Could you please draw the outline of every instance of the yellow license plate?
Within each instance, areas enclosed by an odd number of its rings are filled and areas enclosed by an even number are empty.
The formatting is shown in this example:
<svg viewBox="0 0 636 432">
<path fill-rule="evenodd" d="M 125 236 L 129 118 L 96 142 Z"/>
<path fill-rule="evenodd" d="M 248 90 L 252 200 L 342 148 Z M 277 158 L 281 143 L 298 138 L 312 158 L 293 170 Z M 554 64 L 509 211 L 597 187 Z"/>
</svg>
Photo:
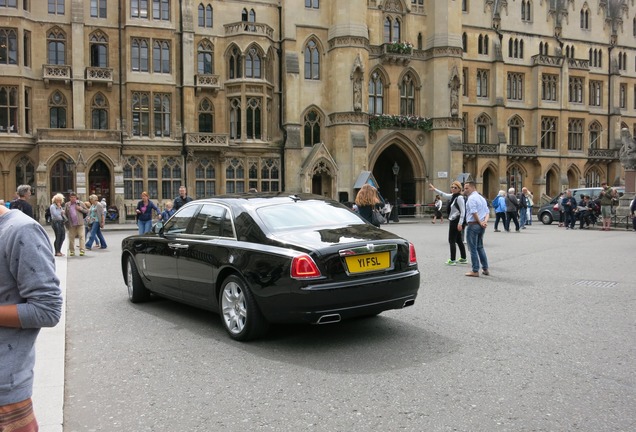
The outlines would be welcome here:
<svg viewBox="0 0 636 432">
<path fill-rule="evenodd" d="M 346 262 L 350 273 L 360 273 L 388 269 L 390 266 L 390 252 L 386 252 L 382 252 L 350 256 L 346 256 Z"/>
</svg>

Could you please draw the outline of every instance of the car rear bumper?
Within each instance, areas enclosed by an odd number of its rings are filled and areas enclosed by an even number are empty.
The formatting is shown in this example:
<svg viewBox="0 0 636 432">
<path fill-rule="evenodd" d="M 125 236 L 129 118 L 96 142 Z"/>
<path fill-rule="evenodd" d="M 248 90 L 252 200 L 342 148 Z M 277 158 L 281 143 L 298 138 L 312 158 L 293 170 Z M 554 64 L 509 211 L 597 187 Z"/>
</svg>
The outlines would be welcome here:
<svg viewBox="0 0 636 432">
<path fill-rule="evenodd" d="M 267 303 L 261 305 L 262 312 L 270 322 L 290 322 L 323 323 L 333 322 L 361 316 L 377 314 L 390 309 L 399 309 L 412 305 L 416 298 L 420 283 L 420 275 L 417 269 L 397 275 L 380 276 L 358 280 L 345 283 L 334 283 L 310 285 L 290 294 L 287 302 L 279 297 L 276 305 Z M 294 305 L 289 307 L 285 305 Z"/>
</svg>

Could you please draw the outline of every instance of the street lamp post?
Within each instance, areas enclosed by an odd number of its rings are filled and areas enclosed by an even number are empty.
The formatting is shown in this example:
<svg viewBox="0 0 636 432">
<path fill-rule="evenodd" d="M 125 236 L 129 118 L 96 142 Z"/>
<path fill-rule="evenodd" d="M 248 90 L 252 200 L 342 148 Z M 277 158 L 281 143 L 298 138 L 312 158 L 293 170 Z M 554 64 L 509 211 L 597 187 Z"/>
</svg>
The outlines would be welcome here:
<svg viewBox="0 0 636 432">
<path fill-rule="evenodd" d="M 392 167 L 392 171 L 394 175 L 395 181 L 395 210 L 393 220 L 395 222 L 399 222 L 398 209 L 399 209 L 398 204 L 398 175 L 400 168 L 396 161 Z"/>
</svg>

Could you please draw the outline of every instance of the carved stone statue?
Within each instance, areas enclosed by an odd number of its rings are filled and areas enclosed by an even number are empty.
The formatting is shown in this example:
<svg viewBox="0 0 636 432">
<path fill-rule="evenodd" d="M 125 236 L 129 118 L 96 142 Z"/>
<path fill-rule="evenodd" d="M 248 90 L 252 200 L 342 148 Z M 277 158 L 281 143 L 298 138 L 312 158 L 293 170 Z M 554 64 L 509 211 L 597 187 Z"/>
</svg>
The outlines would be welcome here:
<svg viewBox="0 0 636 432">
<path fill-rule="evenodd" d="M 459 79 L 456 66 L 454 66 L 451 72 L 451 78 L 448 85 L 450 89 L 450 113 L 452 117 L 458 117 L 459 113 L 459 89 L 461 85 L 460 79 Z"/>
<path fill-rule="evenodd" d="M 360 77 L 356 77 L 353 82 L 353 107 L 355 112 L 361 111 L 362 107 L 362 85 Z"/>
<path fill-rule="evenodd" d="M 619 152 L 619 159 L 625 170 L 636 170 L 636 141 L 632 138 L 630 133 L 628 129 L 623 128 L 621 132 L 621 138 L 622 146 Z"/>
</svg>

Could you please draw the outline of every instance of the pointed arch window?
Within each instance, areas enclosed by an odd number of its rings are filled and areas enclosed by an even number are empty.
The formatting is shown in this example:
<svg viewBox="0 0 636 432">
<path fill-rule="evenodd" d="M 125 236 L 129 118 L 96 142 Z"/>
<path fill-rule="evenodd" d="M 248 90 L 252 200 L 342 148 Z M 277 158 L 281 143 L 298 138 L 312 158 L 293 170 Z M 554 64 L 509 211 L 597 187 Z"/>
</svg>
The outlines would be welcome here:
<svg viewBox="0 0 636 432">
<path fill-rule="evenodd" d="M 124 199 L 130 200 L 139 197 L 144 189 L 143 184 L 143 180 L 144 176 L 143 171 L 143 164 L 141 159 L 135 156 L 127 158 L 123 166 L 124 188 Z"/>
<path fill-rule="evenodd" d="M 580 10 L 580 28 L 582 29 L 589 30 L 589 10 L 586 8 Z"/>
<path fill-rule="evenodd" d="M 142 72 L 149 72 L 149 44 L 147 39 L 138 39 L 136 38 L 132 40 L 131 48 L 132 70 Z"/>
<path fill-rule="evenodd" d="M 507 171 L 508 188 L 513 188 L 517 191 L 521 191 L 523 187 L 523 171 L 517 166 L 513 164 Z"/>
<path fill-rule="evenodd" d="M 245 7 L 242 11 L 242 13 L 241 18 L 242 22 L 251 23 L 255 23 L 256 21 L 256 14 L 253 8 L 248 11 Z M 252 24 L 245 24 L 244 26 L 244 30 L 254 32 L 256 27 Z"/>
<path fill-rule="evenodd" d="M 372 73 L 369 82 L 369 86 L 368 90 L 369 96 L 369 102 L 368 104 L 369 114 L 374 115 L 379 115 L 384 113 L 383 107 L 384 91 L 384 85 L 383 80 L 380 74 L 376 71 Z"/>
<path fill-rule="evenodd" d="M 204 133 L 214 133 L 214 107 L 210 100 L 204 97 L 199 104 L 198 111 L 198 128 L 199 132 Z"/>
<path fill-rule="evenodd" d="M 477 143 L 484 144 L 488 143 L 489 128 L 490 120 L 484 113 L 477 118 L 476 123 L 476 135 Z"/>
<path fill-rule="evenodd" d="M 602 129 L 600 124 L 595 121 L 589 127 L 589 149 L 599 149 L 601 144 L 600 139 L 602 133 Z"/>
<path fill-rule="evenodd" d="M 145 92 L 134 92 L 132 95 L 132 102 L 131 106 L 132 110 L 132 136 L 149 136 L 150 124 L 149 116 L 150 106 L 149 107 L 150 101 L 149 93 Z"/>
<path fill-rule="evenodd" d="M 31 160 L 27 157 L 23 155 L 16 164 L 15 180 L 17 185 L 26 184 L 31 185 L 33 190 L 35 185 L 35 171 L 34 166 Z"/>
<path fill-rule="evenodd" d="M 18 61 L 18 55 L 17 34 L 15 29 L 0 28 L 0 64 L 11 65 L 17 65 Z"/>
<path fill-rule="evenodd" d="M 165 161 L 162 168 L 162 199 L 169 199 L 178 195 L 179 195 L 179 188 L 181 184 L 182 175 L 181 158 L 168 157 Z"/>
<path fill-rule="evenodd" d="M 246 116 L 247 136 L 248 139 L 262 139 L 262 102 L 261 98 L 257 98 L 253 97 L 255 98 L 250 98 L 247 102 Z"/>
<path fill-rule="evenodd" d="M 510 100 L 523 100 L 524 80 L 524 73 L 508 72 L 507 77 L 507 98 Z"/>
<path fill-rule="evenodd" d="M 552 150 L 556 150 L 557 124 L 557 117 L 541 117 L 541 141 L 540 145 L 541 149 Z"/>
<path fill-rule="evenodd" d="M 390 16 L 386 16 L 384 19 L 383 28 L 383 43 L 401 42 L 402 24 L 399 18 Z"/>
<path fill-rule="evenodd" d="M 214 161 L 207 158 L 204 158 L 199 160 L 195 168 L 195 199 L 199 199 L 209 197 L 216 195 L 216 174 Z"/>
<path fill-rule="evenodd" d="M 169 41 L 165 40 L 155 40 L 153 43 L 153 72 L 158 73 L 164 73 L 169 74 L 171 70 L 170 63 L 170 45 Z"/>
<path fill-rule="evenodd" d="M 92 129 L 109 129 L 108 120 L 108 101 L 101 92 L 96 94 L 93 98 L 91 105 L 91 121 Z"/>
<path fill-rule="evenodd" d="M 531 21 L 531 4 L 530 0 L 522 0 L 521 5 L 521 17 L 522 21 L 526 21 L 527 22 Z"/>
<path fill-rule="evenodd" d="M 67 128 L 67 102 L 65 97 L 58 91 L 55 91 L 49 99 L 49 105 L 50 121 L 49 128 Z"/>
<path fill-rule="evenodd" d="M 593 168 L 587 172 L 585 176 L 586 186 L 587 187 L 600 187 L 601 183 L 601 176 L 599 172 L 596 168 Z"/>
<path fill-rule="evenodd" d="M 230 100 L 230 111 L 229 115 L 230 123 L 230 139 L 237 140 L 241 138 L 241 131 L 242 127 L 241 118 L 241 104 L 240 99 L 236 98 Z"/>
<path fill-rule="evenodd" d="M 582 151 L 583 135 L 583 119 L 569 119 L 568 124 L 568 150 L 577 151 Z"/>
<path fill-rule="evenodd" d="M 489 77 L 488 74 L 489 70 L 483 70 L 479 69 L 481 70 L 477 70 L 476 85 L 477 97 L 488 97 L 488 81 Z"/>
<path fill-rule="evenodd" d="M 8 86 L 2 86 L 0 89 L 0 132 L 18 133 L 18 87 Z"/>
<path fill-rule="evenodd" d="M 242 78 L 241 53 L 237 47 L 233 47 L 230 54 L 229 61 L 229 78 L 232 79 L 238 78 Z"/>
<path fill-rule="evenodd" d="M 200 74 L 214 74 L 214 48 L 212 44 L 209 40 L 203 40 L 198 44 L 197 53 L 197 72 Z"/>
<path fill-rule="evenodd" d="M 157 93 L 154 96 L 154 104 L 153 108 L 154 120 L 155 136 L 160 137 L 170 137 L 171 129 L 171 99 L 169 94 Z"/>
<path fill-rule="evenodd" d="M 205 6 L 202 2 L 198 7 L 198 26 L 202 27 L 213 28 L 213 7 L 209 4 Z"/>
<path fill-rule="evenodd" d="M 464 32 L 462 35 L 462 49 L 464 53 L 467 53 L 467 34 Z"/>
<path fill-rule="evenodd" d="M 515 115 L 509 122 L 509 144 L 514 146 L 518 146 L 522 145 L 522 139 L 521 141 L 522 133 L 521 133 L 523 126 L 523 122 L 521 118 Z"/>
<path fill-rule="evenodd" d="M 304 53 L 304 57 L 305 79 L 318 80 L 320 79 L 320 56 L 318 48 L 317 43 L 313 40 L 309 40 L 305 47 Z"/>
<path fill-rule="evenodd" d="M 280 191 L 280 159 L 276 158 L 263 158 L 261 161 L 261 172 L 260 191 L 265 192 L 275 192 Z"/>
<path fill-rule="evenodd" d="M 482 35 L 480 34 L 478 38 L 478 54 L 488 55 L 489 43 L 489 39 L 488 35 Z"/>
<path fill-rule="evenodd" d="M 548 43 L 546 42 L 540 42 L 539 49 L 539 53 L 542 55 L 548 55 Z"/>
<path fill-rule="evenodd" d="M 61 158 L 56 162 L 52 165 L 50 176 L 50 190 L 53 191 L 65 192 L 69 192 L 73 190 L 73 173 L 67 166 L 66 160 Z"/>
<path fill-rule="evenodd" d="M 262 76 L 261 57 L 256 49 L 257 48 L 250 48 L 245 58 L 245 78 L 261 78 Z"/>
<path fill-rule="evenodd" d="M 400 115 L 415 116 L 415 85 L 413 76 L 409 73 L 402 78 L 400 86 Z"/>
<path fill-rule="evenodd" d="M 322 119 L 319 113 L 314 109 L 307 112 L 304 118 L 304 147 L 311 147 L 316 144 L 320 143 L 321 139 L 321 133 Z"/>
<path fill-rule="evenodd" d="M 225 192 L 229 194 L 234 193 L 241 193 L 245 192 L 245 170 L 244 166 L 243 161 L 237 158 L 232 158 L 227 160 L 226 165 L 226 190 Z"/>
<path fill-rule="evenodd" d="M 48 57 L 48 64 L 55 65 L 66 65 L 65 56 L 66 36 L 60 29 L 55 29 L 50 31 L 47 35 Z"/>
<path fill-rule="evenodd" d="M 90 41 L 90 63 L 92 67 L 101 67 L 103 68 L 108 67 L 108 41 L 106 37 L 102 32 L 91 34 Z"/>
</svg>

